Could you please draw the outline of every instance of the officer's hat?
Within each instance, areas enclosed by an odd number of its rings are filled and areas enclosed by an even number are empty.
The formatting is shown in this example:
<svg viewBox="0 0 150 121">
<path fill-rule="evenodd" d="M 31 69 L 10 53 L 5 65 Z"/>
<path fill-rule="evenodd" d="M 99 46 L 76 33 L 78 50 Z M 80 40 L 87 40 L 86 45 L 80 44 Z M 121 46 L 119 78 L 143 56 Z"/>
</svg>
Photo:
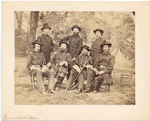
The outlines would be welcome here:
<svg viewBox="0 0 150 121">
<path fill-rule="evenodd" d="M 105 32 L 101 29 L 99 28 L 96 29 L 92 32 L 96 33 L 96 31 L 98 31 L 102 34 Z"/>
<path fill-rule="evenodd" d="M 50 28 L 52 27 L 49 27 L 48 23 L 44 23 L 43 26 L 44 27 L 40 29 L 42 30 L 46 28 L 52 29 Z"/>
<path fill-rule="evenodd" d="M 112 44 L 106 41 L 104 41 L 104 43 L 99 46 L 103 47 L 104 45 L 108 45 L 110 48 Z"/>
<path fill-rule="evenodd" d="M 41 41 L 35 40 L 36 41 L 32 42 L 32 45 L 39 44 L 41 46 L 43 46 L 43 43 L 39 42 Z"/>
<path fill-rule="evenodd" d="M 81 31 L 81 29 L 78 25 L 74 25 L 71 29 L 73 30 L 74 28 L 78 28 L 79 31 Z"/>
<path fill-rule="evenodd" d="M 83 48 L 89 51 L 90 51 L 90 50 L 89 46 L 85 45 L 83 45 L 82 48 L 83 50 Z"/>
</svg>

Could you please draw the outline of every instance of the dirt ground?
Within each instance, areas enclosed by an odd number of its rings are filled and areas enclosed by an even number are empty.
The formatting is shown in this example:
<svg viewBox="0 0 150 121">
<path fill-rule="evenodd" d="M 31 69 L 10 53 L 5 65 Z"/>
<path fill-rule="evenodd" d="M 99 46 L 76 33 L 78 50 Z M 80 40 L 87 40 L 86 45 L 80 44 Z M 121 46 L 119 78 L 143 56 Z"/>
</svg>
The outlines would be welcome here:
<svg viewBox="0 0 150 121">
<path fill-rule="evenodd" d="M 132 85 L 126 84 L 127 83 L 120 84 L 120 77 L 121 73 L 130 73 L 131 69 L 124 68 L 119 66 L 120 67 L 115 66 L 113 73 L 113 80 L 114 84 L 111 87 L 111 88 L 110 92 L 105 92 L 104 89 L 104 85 L 100 90 L 100 92 L 96 94 L 90 93 L 85 93 L 77 94 L 75 93 L 77 89 L 67 92 L 63 88 L 58 91 L 57 94 L 51 94 L 47 96 L 44 96 L 39 93 L 37 89 L 36 88 L 33 92 L 31 89 L 30 84 L 30 77 L 26 68 L 26 58 L 16 57 L 15 60 L 15 68 L 14 72 L 15 82 L 15 104 L 18 105 L 54 105 L 52 104 L 59 105 L 134 105 L 135 103 L 135 86 L 134 75 L 132 81 Z"/>
</svg>

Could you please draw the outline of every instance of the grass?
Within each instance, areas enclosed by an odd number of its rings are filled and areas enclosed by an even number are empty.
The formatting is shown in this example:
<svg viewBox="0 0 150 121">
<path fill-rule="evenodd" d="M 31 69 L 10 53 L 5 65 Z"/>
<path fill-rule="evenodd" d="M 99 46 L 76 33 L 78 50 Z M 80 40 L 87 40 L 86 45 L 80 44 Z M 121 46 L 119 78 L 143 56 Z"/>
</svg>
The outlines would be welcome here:
<svg viewBox="0 0 150 121">
<path fill-rule="evenodd" d="M 66 92 L 65 89 L 61 89 L 56 93 L 58 94 L 49 94 L 49 96 L 44 96 L 39 93 L 37 89 L 36 88 L 33 92 L 31 89 L 30 84 L 30 78 L 28 72 L 28 71 L 26 68 L 26 58 L 24 58 L 18 57 L 17 59 L 16 57 L 15 74 L 15 104 L 18 105 L 134 105 L 135 103 L 135 87 L 133 84 L 132 86 L 125 84 L 120 85 L 120 77 L 121 73 L 128 73 L 131 71 L 127 68 L 128 69 L 121 69 L 120 67 L 118 68 L 114 68 L 114 70 L 112 74 L 113 76 L 113 80 L 114 84 L 111 86 L 111 90 L 110 93 L 105 92 L 103 91 L 104 87 L 103 85 L 99 93 L 95 94 L 91 93 L 83 93 L 78 95 L 74 92 L 76 92 L 76 89 L 70 92 Z"/>
</svg>

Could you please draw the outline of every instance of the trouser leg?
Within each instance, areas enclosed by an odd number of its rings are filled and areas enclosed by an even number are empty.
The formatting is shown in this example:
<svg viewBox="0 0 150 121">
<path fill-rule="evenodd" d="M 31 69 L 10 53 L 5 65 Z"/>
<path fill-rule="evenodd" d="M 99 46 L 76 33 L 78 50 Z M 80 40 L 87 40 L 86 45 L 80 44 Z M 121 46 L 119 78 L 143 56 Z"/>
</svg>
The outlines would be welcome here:
<svg viewBox="0 0 150 121">
<path fill-rule="evenodd" d="M 67 87 L 65 88 L 69 89 L 71 86 L 78 73 L 76 72 L 74 72 L 76 71 L 72 69 L 70 75 L 70 76 L 68 80 Z"/>
<path fill-rule="evenodd" d="M 70 75 L 67 85 L 67 89 L 69 89 L 71 86 L 75 78 L 75 75 Z"/>
<path fill-rule="evenodd" d="M 46 62 L 46 65 L 49 61 L 50 63 L 50 53 L 48 52 L 44 54 Z"/>
<path fill-rule="evenodd" d="M 62 83 L 64 79 L 64 77 L 60 77 L 58 76 L 56 84 L 57 87 L 59 87 Z"/>
<path fill-rule="evenodd" d="M 91 51 L 91 56 L 94 64 L 95 62 L 95 61 L 97 58 L 97 56 L 98 58 L 100 53 L 95 51 Z"/>
<path fill-rule="evenodd" d="M 88 71 L 87 78 L 87 85 L 86 85 L 90 90 L 92 86 L 91 82 L 92 83 L 94 79 L 95 74 L 94 76 L 94 71 L 93 71 L 89 69 Z"/>
<path fill-rule="evenodd" d="M 71 69 L 69 66 L 68 69 L 67 80 L 68 80 L 70 75 Z"/>
<path fill-rule="evenodd" d="M 110 84 L 108 84 L 108 91 L 110 91 Z"/>
<path fill-rule="evenodd" d="M 39 91 L 41 92 L 45 90 L 43 79 L 43 77 L 42 79 L 43 75 L 42 72 L 37 70 L 36 72 L 37 80 L 37 86 Z"/>
<path fill-rule="evenodd" d="M 56 73 L 55 69 L 51 68 L 51 69 L 48 75 L 48 82 L 49 80 L 48 86 L 48 90 L 53 90 L 54 88 L 55 80 L 54 82 L 54 77 Z"/>
<path fill-rule="evenodd" d="M 103 77 L 102 76 L 98 76 L 98 78 L 97 76 L 95 82 L 95 86 L 94 90 L 99 91 L 99 89 L 101 86 L 103 82 Z"/>
<path fill-rule="evenodd" d="M 83 91 L 84 83 L 84 75 L 85 74 L 81 73 L 78 80 L 79 80 L 79 89 L 82 89 Z"/>
</svg>

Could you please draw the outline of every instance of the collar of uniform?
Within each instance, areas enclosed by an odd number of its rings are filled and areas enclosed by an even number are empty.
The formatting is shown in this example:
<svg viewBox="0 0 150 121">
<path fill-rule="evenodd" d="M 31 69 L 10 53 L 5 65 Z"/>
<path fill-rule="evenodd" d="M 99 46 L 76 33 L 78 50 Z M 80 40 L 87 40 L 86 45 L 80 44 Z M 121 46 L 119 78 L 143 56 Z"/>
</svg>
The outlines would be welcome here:
<svg viewBox="0 0 150 121">
<path fill-rule="evenodd" d="M 103 39 L 101 38 L 96 38 L 96 41 L 101 41 Z"/>
<path fill-rule="evenodd" d="M 73 34 L 73 37 L 79 37 L 79 35 L 77 34 Z"/>
<path fill-rule="evenodd" d="M 60 50 L 60 53 L 66 53 L 68 51 L 66 50 L 64 51 Z"/>
<path fill-rule="evenodd" d="M 81 56 L 82 57 L 88 57 L 88 54 L 84 55 L 83 53 Z"/>
<path fill-rule="evenodd" d="M 107 52 L 104 52 L 101 54 L 105 55 L 109 55 L 111 53 Z"/>
<path fill-rule="evenodd" d="M 40 51 L 36 52 L 37 51 L 32 51 L 35 53 L 40 53 Z"/>
<path fill-rule="evenodd" d="M 44 33 L 41 35 L 45 36 L 49 36 L 50 35 Z"/>
</svg>

